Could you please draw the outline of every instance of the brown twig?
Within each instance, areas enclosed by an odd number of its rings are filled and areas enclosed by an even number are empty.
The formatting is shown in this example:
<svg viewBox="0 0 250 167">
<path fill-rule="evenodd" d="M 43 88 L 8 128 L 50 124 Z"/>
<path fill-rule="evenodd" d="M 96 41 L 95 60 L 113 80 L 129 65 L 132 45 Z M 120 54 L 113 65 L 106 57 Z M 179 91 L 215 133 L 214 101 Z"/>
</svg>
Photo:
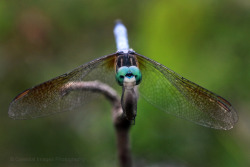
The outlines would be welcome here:
<svg viewBox="0 0 250 167">
<path fill-rule="evenodd" d="M 124 117 L 123 116 L 123 110 L 122 110 L 120 98 L 115 90 L 109 86 L 105 84 L 98 81 L 89 81 L 87 82 L 71 82 L 67 84 L 63 87 L 63 93 L 66 94 L 70 92 L 70 91 L 85 90 L 96 92 L 98 92 L 104 95 L 112 104 L 112 113 L 113 123 L 115 128 L 117 140 L 117 143 L 118 155 L 120 167 L 131 167 L 132 165 L 132 161 L 130 143 L 129 132 L 131 125 L 130 121 L 129 121 Z"/>
</svg>

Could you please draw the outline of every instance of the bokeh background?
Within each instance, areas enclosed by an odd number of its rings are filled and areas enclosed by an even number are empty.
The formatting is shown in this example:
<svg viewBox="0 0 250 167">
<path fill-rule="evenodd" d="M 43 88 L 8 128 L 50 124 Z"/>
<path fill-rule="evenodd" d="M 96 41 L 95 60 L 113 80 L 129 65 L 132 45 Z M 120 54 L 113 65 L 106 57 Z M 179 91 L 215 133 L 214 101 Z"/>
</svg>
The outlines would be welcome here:
<svg viewBox="0 0 250 167">
<path fill-rule="evenodd" d="M 239 120 L 234 129 L 227 131 L 216 130 L 203 127 L 175 117 L 158 110 L 140 98 L 136 123 L 131 130 L 131 144 L 134 162 L 136 166 L 207 167 L 245 167 L 250 166 L 250 64 L 250 0 L 208 0 L 204 1 L 194 0 L 182 0 L 178 1 L 170 0 L 125 0 L 58 0 L 14 1 L 0 0 L 0 7 L 0 141 L 0 166 L 100 166 L 104 167 L 117 166 L 116 143 L 110 112 L 111 105 L 106 101 L 90 104 L 89 108 L 81 112 L 69 112 L 39 119 L 20 121 L 10 119 L 7 114 L 9 103 L 21 91 L 71 70 L 78 66 L 96 58 L 112 53 L 116 51 L 113 33 L 114 20 L 122 19 L 128 29 L 130 45 L 135 51 L 159 62 L 192 81 L 228 99 L 238 111 Z"/>
</svg>

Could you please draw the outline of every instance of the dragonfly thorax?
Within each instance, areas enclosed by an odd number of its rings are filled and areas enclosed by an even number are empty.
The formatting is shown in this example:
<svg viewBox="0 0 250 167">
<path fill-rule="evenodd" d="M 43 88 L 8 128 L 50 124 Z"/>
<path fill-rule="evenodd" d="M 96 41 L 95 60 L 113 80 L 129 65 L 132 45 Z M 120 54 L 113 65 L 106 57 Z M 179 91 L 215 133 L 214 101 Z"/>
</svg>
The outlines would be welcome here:
<svg viewBox="0 0 250 167">
<path fill-rule="evenodd" d="M 134 66 L 138 67 L 138 61 L 135 54 L 134 55 L 134 51 L 130 50 L 128 52 L 120 51 L 117 52 L 116 63 L 115 61 L 116 65 L 115 63 L 116 67 L 116 72 L 120 67 L 125 66 L 129 67 L 130 66 Z"/>
</svg>

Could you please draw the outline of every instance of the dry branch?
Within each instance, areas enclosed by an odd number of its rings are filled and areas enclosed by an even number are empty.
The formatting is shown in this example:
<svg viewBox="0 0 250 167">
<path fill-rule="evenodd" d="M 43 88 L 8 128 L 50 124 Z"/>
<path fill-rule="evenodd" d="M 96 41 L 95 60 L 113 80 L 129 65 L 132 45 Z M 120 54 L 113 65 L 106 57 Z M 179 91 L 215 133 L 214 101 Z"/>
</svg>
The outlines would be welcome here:
<svg viewBox="0 0 250 167">
<path fill-rule="evenodd" d="M 112 118 L 115 129 L 117 140 L 117 147 L 118 153 L 119 163 L 121 167 L 131 167 L 132 165 L 132 161 L 130 143 L 129 132 L 131 125 L 130 121 L 129 121 L 124 117 L 123 116 L 123 110 L 122 110 L 120 98 L 115 90 L 111 87 L 101 82 L 97 81 L 90 81 L 86 82 L 71 82 L 67 84 L 63 87 L 63 93 L 66 94 L 70 92 L 71 91 L 82 91 L 86 90 L 100 93 L 102 94 L 111 102 L 112 106 Z"/>
</svg>

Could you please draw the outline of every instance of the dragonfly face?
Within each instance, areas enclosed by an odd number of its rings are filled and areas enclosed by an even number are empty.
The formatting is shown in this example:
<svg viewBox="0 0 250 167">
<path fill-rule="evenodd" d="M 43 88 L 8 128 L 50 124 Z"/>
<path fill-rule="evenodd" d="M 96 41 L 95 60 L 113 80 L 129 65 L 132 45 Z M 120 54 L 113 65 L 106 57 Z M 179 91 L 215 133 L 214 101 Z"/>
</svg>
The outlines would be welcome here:
<svg viewBox="0 0 250 167">
<path fill-rule="evenodd" d="M 118 52 L 117 55 L 118 55 L 116 59 L 116 80 L 120 86 L 132 85 L 134 86 L 140 84 L 142 77 L 141 73 L 138 67 L 139 66 L 138 61 L 133 51 L 129 51 L 126 53 L 122 52 Z"/>
<path fill-rule="evenodd" d="M 126 30 L 122 24 L 118 23 L 115 29 L 115 34 L 117 34 L 117 40 L 122 42 L 117 44 L 118 52 L 113 54 L 101 57 L 88 63 L 82 65 L 70 72 L 57 77 L 31 88 L 26 90 L 15 97 L 11 103 L 9 109 L 9 117 L 16 119 L 27 119 L 45 116 L 65 111 L 72 111 L 81 106 L 85 106 L 89 101 L 97 96 L 96 94 L 87 89 L 80 91 L 76 91 L 64 92 L 65 88 L 70 87 L 73 83 L 82 82 L 93 81 L 97 80 L 110 86 L 120 92 L 122 86 L 121 104 L 123 109 L 124 114 L 128 120 L 134 120 L 137 112 L 137 87 L 141 96 L 157 108 L 175 116 L 186 119 L 198 124 L 208 127 L 227 130 L 232 128 L 238 119 L 237 113 L 230 103 L 220 96 L 186 79 L 165 66 L 157 62 L 128 49 L 126 34 Z"/>
</svg>

